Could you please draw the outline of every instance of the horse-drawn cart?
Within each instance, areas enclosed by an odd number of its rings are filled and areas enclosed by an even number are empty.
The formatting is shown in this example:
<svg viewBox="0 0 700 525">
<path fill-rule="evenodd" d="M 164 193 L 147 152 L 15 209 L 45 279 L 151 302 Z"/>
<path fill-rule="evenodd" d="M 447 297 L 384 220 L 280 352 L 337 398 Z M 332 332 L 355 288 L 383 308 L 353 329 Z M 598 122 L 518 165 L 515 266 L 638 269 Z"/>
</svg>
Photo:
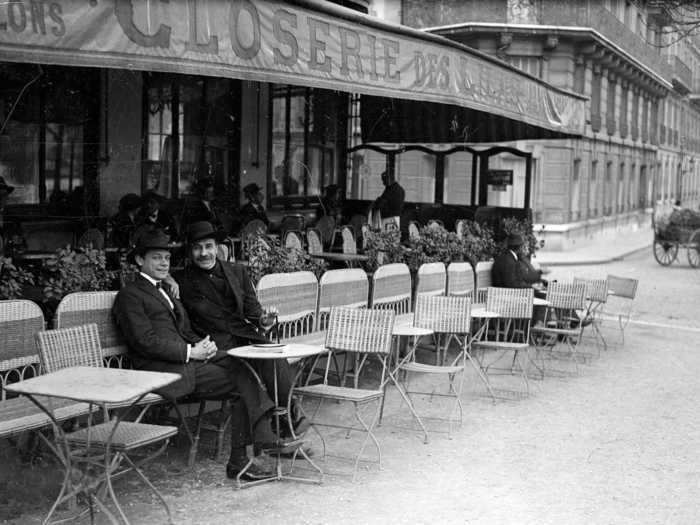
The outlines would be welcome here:
<svg viewBox="0 0 700 525">
<path fill-rule="evenodd" d="M 688 263 L 693 267 L 700 267 L 700 213 L 688 209 L 684 209 L 677 206 L 666 206 L 656 205 L 652 220 L 654 231 L 654 238 L 653 251 L 656 261 L 663 266 L 668 266 L 676 260 L 680 249 L 686 249 Z"/>
</svg>

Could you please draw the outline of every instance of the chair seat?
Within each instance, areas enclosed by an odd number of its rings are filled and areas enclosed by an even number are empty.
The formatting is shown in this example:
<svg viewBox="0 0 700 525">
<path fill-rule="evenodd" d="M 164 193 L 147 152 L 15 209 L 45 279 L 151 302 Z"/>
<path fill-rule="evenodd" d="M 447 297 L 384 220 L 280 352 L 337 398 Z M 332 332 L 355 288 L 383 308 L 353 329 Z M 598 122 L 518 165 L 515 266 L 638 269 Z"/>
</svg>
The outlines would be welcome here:
<svg viewBox="0 0 700 525">
<path fill-rule="evenodd" d="M 157 425 L 129 422 L 120 422 L 112 441 L 111 449 L 119 451 L 126 451 L 160 441 L 177 434 L 178 428 L 174 426 Z M 104 423 L 92 426 L 89 430 L 91 447 L 104 448 L 114 427 L 114 421 Z M 83 428 L 66 436 L 71 444 L 86 446 L 88 439 L 88 428 Z"/>
<path fill-rule="evenodd" d="M 288 344 L 298 344 L 319 345 L 323 346 L 325 344 L 326 334 L 326 330 L 322 330 L 285 339 L 281 342 Z M 294 357 L 296 358 L 288 358 L 288 363 L 293 364 L 299 362 L 302 358 Z"/>
<path fill-rule="evenodd" d="M 27 397 L 17 397 L 0 402 L 0 437 L 10 436 L 21 432 L 39 429 L 51 425 L 51 419 Z M 49 399 L 38 396 L 36 397 L 44 406 L 53 408 L 56 421 L 61 421 L 89 414 L 89 404 L 56 398 Z M 93 407 L 94 412 L 98 407 Z"/>
<path fill-rule="evenodd" d="M 399 367 L 403 370 L 413 372 L 439 374 L 454 374 L 462 371 L 465 367 L 461 366 L 443 366 L 412 362 L 409 362 Z"/>
<path fill-rule="evenodd" d="M 540 334 L 561 335 L 576 336 L 580 334 L 580 329 L 576 328 L 573 329 L 569 328 L 563 328 L 549 327 L 539 326 L 537 327 L 532 327 L 531 332 Z"/>
<path fill-rule="evenodd" d="M 330 385 L 320 384 L 295 388 L 294 392 L 300 395 L 305 395 L 313 397 L 344 400 L 355 402 L 362 402 L 380 398 L 384 395 L 382 390 L 370 390 L 336 386 Z"/>
<path fill-rule="evenodd" d="M 528 348 L 530 345 L 527 343 L 505 342 L 497 341 L 479 341 L 473 343 L 472 346 L 474 348 L 490 348 L 500 350 L 520 350 Z"/>
</svg>

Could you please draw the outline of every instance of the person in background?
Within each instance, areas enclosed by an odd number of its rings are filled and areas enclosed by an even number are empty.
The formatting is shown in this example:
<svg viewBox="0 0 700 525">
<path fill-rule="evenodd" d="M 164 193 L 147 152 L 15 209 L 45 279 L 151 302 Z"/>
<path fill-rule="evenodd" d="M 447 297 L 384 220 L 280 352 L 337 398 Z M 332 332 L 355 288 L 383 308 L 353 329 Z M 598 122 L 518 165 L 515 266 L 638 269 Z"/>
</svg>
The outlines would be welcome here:
<svg viewBox="0 0 700 525">
<path fill-rule="evenodd" d="M 183 208 L 181 225 L 184 231 L 188 225 L 195 222 L 204 221 L 210 222 L 219 230 L 222 226 L 213 206 L 214 192 L 214 180 L 210 177 L 204 177 L 196 181 L 193 187 L 193 196 L 186 199 Z"/>
<path fill-rule="evenodd" d="M 342 193 L 340 187 L 336 184 L 329 184 L 324 189 L 324 193 L 320 205 L 317 210 L 317 219 L 326 216 L 333 218 L 336 224 L 341 224 L 342 214 Z"/>
<path fill-rule="evenodd" d="M 172 216 L 162 209 L 159 200 L 151 195 L 144 198 L 143 203 L 137 216 L 136 221 L 137 226 L 135 231 L 139 232 L 144 229 L 152 230 L 155 229 L 161 229 L 174 240 L 177 236 L 177 230 L 175 222 Z"/>
<path fill-rule="evenodd" d="M 398 230 L 400 227 L 400 216 L 402 211 L 405 198 L 405 191 L 394 178 L 393 174 L 385 171 L 380 175 L 385 188 L 382 194 L 376 199 L 372 205 L 372 209 L 380 212 L 382 221 L 382 227 L 386 229 L 391 223 L 395 224 Z"/>
<path fill-rule="evenodd" d="M 13 192 L 15 188 L 7 184 L 4 178 L 0 176 L 0 256 L 4 256 L 5 246 L 10 240 L 10 235 L 9 228 L 6 228 L 4 218 L 6 205 L 9 195 Z"/>
<path fill-rule="evenodd" d="M 250 183 L 243 188 L 244 197 L 249 201 L 240 209 L 241 225 L 244 226 L 253 220 L 261 220 L 267 225 L 269 225 L 269 221 L 264 208 L 261 203 L 263 199 L 261 188 L 255 183 Z"/>
<path fill-rule="evenodd" d="M 137 226 L 136 219 L 142 203 L 141 197 L 134 193 L 130 193 L 123 196 L 119 202 L 119 211 L 110 219 L 111 227 L 111 244 L 116 247 L 124 249 L 132 248 L 133 238 Z"/>
</svg>

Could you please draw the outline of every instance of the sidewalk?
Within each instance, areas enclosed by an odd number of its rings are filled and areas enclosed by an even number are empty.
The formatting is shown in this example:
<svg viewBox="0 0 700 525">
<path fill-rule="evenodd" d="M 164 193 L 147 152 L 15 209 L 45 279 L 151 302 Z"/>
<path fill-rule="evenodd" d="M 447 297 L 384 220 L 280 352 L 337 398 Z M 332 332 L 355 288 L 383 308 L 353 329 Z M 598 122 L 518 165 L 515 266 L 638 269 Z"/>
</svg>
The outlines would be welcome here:
<svg viewBox="0 0 700 525">
<path fill-rule="evenodd" d="M 581 248 L 567 251 L 557 252 L 542 250 L 536 252 L 536 261 L 543 266 L 556 266 L 598 264 L 619 260 L 633 253 L 650 248 L 653 243 L 653 232 L 645 229 L 635 232 L 627 233 L 615 238 L 606 237 Z"/>
</svg>

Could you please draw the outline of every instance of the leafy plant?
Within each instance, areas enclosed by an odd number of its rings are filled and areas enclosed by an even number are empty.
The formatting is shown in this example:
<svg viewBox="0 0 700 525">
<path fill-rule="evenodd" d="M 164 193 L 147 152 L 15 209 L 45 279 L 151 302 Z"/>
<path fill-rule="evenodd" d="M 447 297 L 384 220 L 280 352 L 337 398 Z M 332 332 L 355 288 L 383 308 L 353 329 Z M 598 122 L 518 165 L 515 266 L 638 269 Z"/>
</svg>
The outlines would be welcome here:
<svg viewBox="0 0 700 525">
<path fill-rule="evenodd" d="M 106 269 L 106 258 L 104 250 L 86 248 L 76 252 L 69 247 L 57 250 L 55 259 L 48 259 L 40 276 L 38 285 L 42 286 L 45 300 L 59 300 L 69 293 L 81 291 L 95 291 L 111 289 L 117 272 Z"/>
<path fill-rule="evenodd" d="M 17 267 L 14 265 L 11 258 L 0 257 L 0 300 L 21 298 L 23 295 L 23 290 L 25 286 L 34 284 L 35 278 L 33 274 L 25 268 Z"/>
<path fill-rule="evenodd" d="M 455 261 L 464 261 L 466 243 L 464 239 L 460 237 L 454 232 L 447 231 L 444 227 L 437 225 L 432 225 L 421 228 L 418 236 L 410 237 L 404 253 L 404 260 L 411 270 L 417 270 L 423 263 L 438 262 L 442 262 L 446 264 Z"/>
<path fill-rule="evenodd" d="M 387 231 L 380 228 L 371 228 L 365 232 L 364 241 L 364 254 L 369 258 L 364 267 L 368 271 L 375 271 L 379 266 L 404 261 L 404 250 L 400 243 L 400 232 L 397 230 L 391 230 Z"/>
<path fill-rule="evenodd" d="M 323 260 L 313 258 L 303 251 L 296 249 L 290 249 L 282 246 L 279 240 L 260 235 L 249 235 L 245 240 L 249 263 L 248 271 L 253 281 L 257 283 L 263 275 L 274 273 L 283 273 L 299 271 L 312 271 L 318 278 L 325 270 L 327 265 Z"/>
<path fill-rule="evenodd" d="M 487 261 L 493 258 L 496 253 L 496 245 L 493 232 L 490 228 L 475 221 L 464 221 L 463 226 L 464 256 L 464 260 L 468 261 L 473 265 L 481 261 Z"/>
</svg>

